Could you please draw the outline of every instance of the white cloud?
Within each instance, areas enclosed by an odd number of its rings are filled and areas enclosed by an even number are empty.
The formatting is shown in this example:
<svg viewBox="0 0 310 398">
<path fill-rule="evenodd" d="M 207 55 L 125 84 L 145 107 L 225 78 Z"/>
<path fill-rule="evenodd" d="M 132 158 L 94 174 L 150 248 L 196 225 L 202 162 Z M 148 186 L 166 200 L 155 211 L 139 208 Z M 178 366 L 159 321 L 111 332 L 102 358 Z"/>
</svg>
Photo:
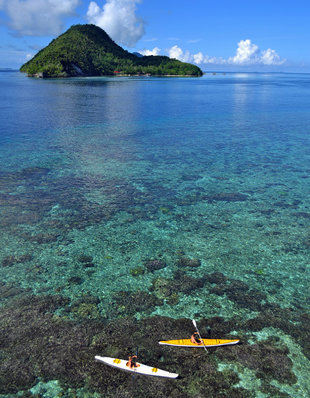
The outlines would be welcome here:
<svg viewBox="0 0 310 398">
<path fill-rule="evenodd" d="M 193 55 L 192 58 L 191 62 L 198 64 L 196 65 L 207 64 L 226 64 L 227 62 L 227 60 L 226 60 L 221 57 L 211 57 L 207 55 L 203 55 L 200 51 L 199 53 Z"/>
<path fill-rule="evenodd" d="M 171 47 L 168 52 L 169 53 L 169 57 L 172 58 L 176 59 L 181 60 L 183 54 L 183 50 L 179 47 L 176 45 L 172 47 Z"/>
<path fill-rule="evenodd" d="M 143 49 L 145 50 L 139 50 L 138 52 L 143 55 L 145 56 L 149 56 L 151 55 L 155 56 L 159 55 L 159 54 L 161 50 L 157 47 L 153 48 L 153 50 Z"/>
<path fill-rule="evenodd" d="M 170 58 L 178 59 L 179 60 L 185 62 L 191 62 L 192 58 L 191 53 L 190 55 L 189 51 L 183 52 L 183 50 L 179 47 L 176 45 L 175 45 L 168 50 L 168 54 Z"/>
<path fill-rule="evenodd" d="M 249 65 L 280 65 L 282 64 L 287 60 L 281 59 L 275 50 L 269 49 L 261 51 L 257 45 L 251 42 L 248 38 L 247 40 L 242 40 L 238 43 L 238 47 L 235 56 L 228 59 L 228 64 Z"/>
<path fill-rule="evenodd" d="M 282 65 L 286 60 L 280 57 L 275 50 L 269 49 L 261 51 L 257 45 L 251 42 L 248 38 L 247 40 L 241 40 L 238 44 L 235 56 L 226 59 L 221 57 L 212 57 L 208 55 L 204 55 L 201 51 L 195 54 L 190 54 L 189 51 L 184 51 L 176 45 L 170 48 L 168 52 L 170 58 L 174 58 L 186 62 L 191 62 L 200 65 L 212 64 L 217 65 L 239 65 L 243 66 L 252 65 Z"/>
<path fill-rule="evenodd" d="M 88 8 L 87 15 L 88 22 L 97 25 L 106 31 L 113 40 L 122 45 L 130 47 L 134 47 L 137 42 L 144 34 L 144 21 L 136 15 L 136 4 L 141 2 L 141 0 L 107 0 L 103 7 L 101 9 L 96 2 L 91 1 Z"/>
<path fill-rule="evenodd" d="M 75 14 L 75 10 L 79 3 L 79 0 L 0 0 L 0 10 L 4 11 L 9 16 L 10 20 L 9 25 L 11 29 L 21 36 L 34 36 L 57 35 L 61 33 L 64 27 L 63 20 L 64 18 Z"/>
<path fill-rule="evenodd" d="M 201 53 L 203 52 L 199 52 L 199 53 L 193 55 L 193 57 L 194 63 L 198 64 L 198 65 L 202 63 L 204 58 L 203 54 Z"/>
<path fill-rule="evenodd" d="M 259 51 L 260 53 L 260 51 L 257 45 L 251 43 L 251 40 L 247 39 L 248 40 L 242 40 L 238 43 L 238 47 L 235 56 L 228 59 L 228 63 L 242 65 L 255 64 L 259 63 L 260 57 Z"/>
<path fill-rule="evenodd" d="M 283 64 L 286 60 L 285 59 L 281 59 L 279 55 L 277 54 L 275 50 L 269 49 L 268 49 L 264 51 L 263 50 L 261 58 L 264 65 L 279 65 Z"/>
<path fill-rule="evenodd" d="M 168 56 L 171 58 L 177 59 L 184 62 L 196 63 L 197 65 L 201 64 L 214 63 L 223 63 L 224 60 L 221 58 L 210 57 L 207 55 L 203 55 L 202 51 L 197 53 L 198 54 L 190 54 L 189 50 L 184 52 L 181 48 L 176 45 L 168 49 Z"/>
<path fill-rule="evenodd" d="M 191 40 L 187 40 L 186 43 L 191 44 L 197 43 L 201 41 L 201 39 L 189 39 Z"/>
<path fill-rule="evenodd" d="M 144 37 L 143 41 L 146 42 L 151 42 L 158 41 L 158 39 L 154 37 L 152 38 L 145 39 Z"/>
</svg>

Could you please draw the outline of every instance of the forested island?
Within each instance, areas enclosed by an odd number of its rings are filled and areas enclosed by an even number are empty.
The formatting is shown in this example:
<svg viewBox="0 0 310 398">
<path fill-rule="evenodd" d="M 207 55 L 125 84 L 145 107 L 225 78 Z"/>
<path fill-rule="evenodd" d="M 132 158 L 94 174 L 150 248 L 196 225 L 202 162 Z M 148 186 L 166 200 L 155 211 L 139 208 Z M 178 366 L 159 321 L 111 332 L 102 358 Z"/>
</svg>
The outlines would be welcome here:
<svg viewBox="0 0 310 398">
<path fill-rule="evenodd" d="M 128 52 L 114 42 L 105 31 L 94 25 L 84 24 L 86 25 L 74 25 L 39 52 L 30 60 L 21 67 L 20 71 L 28 74 L 28 76 L 45 77 L 99 76 L 124 75 L 183 76 L 201 76 L 202 72 L 200 68 L 192 64 L 186 63 L 164 56 L 141 56 Z"/>
</svg>

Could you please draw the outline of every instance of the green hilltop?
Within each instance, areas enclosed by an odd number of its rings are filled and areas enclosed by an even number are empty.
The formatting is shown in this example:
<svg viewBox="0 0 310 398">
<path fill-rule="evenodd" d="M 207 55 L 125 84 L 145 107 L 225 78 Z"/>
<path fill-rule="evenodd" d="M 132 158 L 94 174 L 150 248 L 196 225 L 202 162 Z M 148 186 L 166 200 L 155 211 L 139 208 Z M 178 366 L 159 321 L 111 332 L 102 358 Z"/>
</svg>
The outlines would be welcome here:
<svg viewBox="0 0 310 398">
<path fill-rule="evenodd" d="M 127 51 L 120 47 L 109 37 L 105 31 L 94 25 L 87 25 L 74 25 L 39 52 L 30 60 L 20 68 L 20 72 L 26 72 L 28 76 L 47 77 L 93 76 L 116 75 L 175 75 L 202 76 L 202 71 L 197 66 L 164 56 L 138 56 Z"/>
</svg>

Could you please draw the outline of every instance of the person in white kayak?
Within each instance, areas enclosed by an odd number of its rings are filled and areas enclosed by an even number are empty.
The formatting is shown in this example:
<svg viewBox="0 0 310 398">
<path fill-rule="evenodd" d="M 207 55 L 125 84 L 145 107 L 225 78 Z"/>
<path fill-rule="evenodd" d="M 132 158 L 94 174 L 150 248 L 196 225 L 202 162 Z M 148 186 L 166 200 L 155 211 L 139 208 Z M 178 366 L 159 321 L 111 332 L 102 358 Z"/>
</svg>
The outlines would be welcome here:
<svg viewBox="0 0 310 398">
<path fill-rule="evenodd" d="M 129 368 L 133 370 L 135 368 L 140 366 L 141 365 L 137 364 L 136 359 L 137 361 L 137 355 L 131 355 L 130 357 L 129 355 L 128 362 L 126 364 Z"/>
</svg>

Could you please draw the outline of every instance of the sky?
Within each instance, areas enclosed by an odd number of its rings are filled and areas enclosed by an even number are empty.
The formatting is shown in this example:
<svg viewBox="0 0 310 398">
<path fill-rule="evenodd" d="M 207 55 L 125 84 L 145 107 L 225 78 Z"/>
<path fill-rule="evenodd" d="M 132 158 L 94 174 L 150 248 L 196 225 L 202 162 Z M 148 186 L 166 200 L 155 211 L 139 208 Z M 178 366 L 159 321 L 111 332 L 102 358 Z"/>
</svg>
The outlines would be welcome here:
<svg viewBox="0 0 310 398">
<path fill-rule="evenodd" d="M 131 52 L 139 52 L 145 55 L 164 55 L 197 65 L 204 71 L 306 72 L 310 74 L 310 0 L 223 0 L 219 1 L 201 0 L 0 0 L 0 68 L 18 68 L 73 24 L 94 24 L 105 30 L 116 43 Z"/>
</svg>

